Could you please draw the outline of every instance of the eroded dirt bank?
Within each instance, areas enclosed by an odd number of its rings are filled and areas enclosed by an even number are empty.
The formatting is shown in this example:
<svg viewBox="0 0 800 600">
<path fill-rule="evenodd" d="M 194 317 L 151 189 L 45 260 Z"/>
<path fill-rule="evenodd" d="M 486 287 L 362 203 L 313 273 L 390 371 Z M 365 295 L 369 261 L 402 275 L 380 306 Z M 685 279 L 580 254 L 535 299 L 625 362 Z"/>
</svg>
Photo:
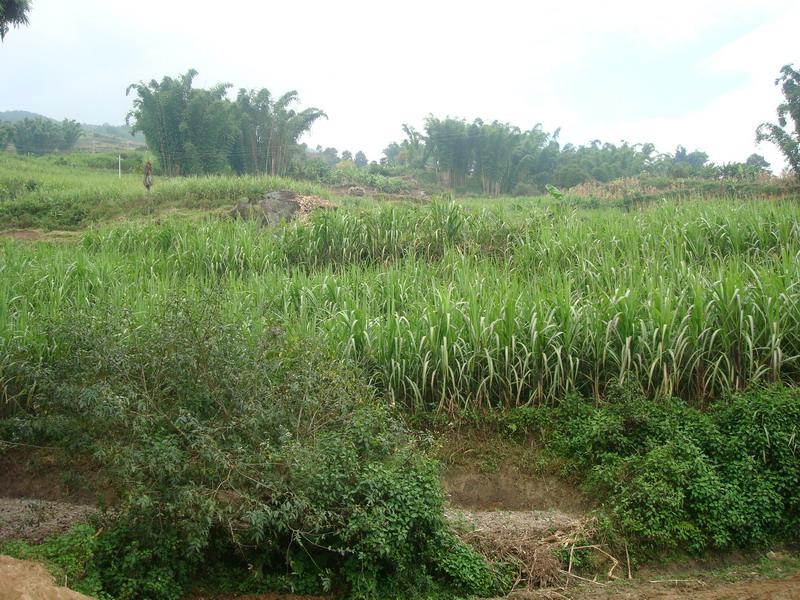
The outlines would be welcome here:
<svg viewBox="0 0 800 600">
<path fill-rule="evenodd" d="M 89 597 L 79 593 L 57 585 L 50 574 L 40 565 L 34 562 L 19 560 L 6 556 L 0 556 L 0 600 L 89 600 Z"/>
</svg>

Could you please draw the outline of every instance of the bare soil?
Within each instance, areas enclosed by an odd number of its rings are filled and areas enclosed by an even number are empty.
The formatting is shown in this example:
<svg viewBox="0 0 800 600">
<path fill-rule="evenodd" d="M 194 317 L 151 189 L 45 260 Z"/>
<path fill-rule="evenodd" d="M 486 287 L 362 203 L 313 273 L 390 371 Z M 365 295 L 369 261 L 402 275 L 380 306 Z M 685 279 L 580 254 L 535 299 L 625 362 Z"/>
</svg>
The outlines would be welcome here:
<svg viewBox="0 0 800 600">
<path fill-rule="evenodd" d="M 40 565 L 34 562 L 18 560 L 7 556 L 0 556 L 0 600 L 89 600 L 89 597 L 63 587 L 58 587 L 49 573 Z"/>
<path fill-rule="evenodd" d="M 585 582 L 572 588 L 553 590 L 523 591 L 512 594 L 509 598 L 516 600 L 553 599 L 588 600 L 733 600 L 800 600 L 800 574 L 780 579 L 767 579 L 735 582 L 703 581 L 702 579 L 637 581 L 602 586 Z"/>
<path fill-rule="evenodd" d="M 113 493 L 108 484 L 88 458 L 72 455 L 68 456 L 58 449 L 21 446 L 9 448 L 0 447 L 0 496 L 8 498 L 32 499 L 58 501 L 82 505 L 96 505 L 102 502 L 109 503 L 113 500 Z"/>
<path fill-rule="evenodd" d="M 33 543 L 39 543 L 48 537 L 64 533 L 77 523 L 85 522 L 98 512 L 96 508 L 91 506 L 34 499 L 0 498 L 0 543 L 10 540 L 18 539 Z"/>
<path fill-rule="evenodd" d="M 12 229 L 8 230 L 0 231 L 0 238 L 7 238 L 19 241 L 37 242 L 42 241 L 52 242 L 73 239 L 78 235 L 76 232 L 62 231 L 45 231 L 38 229 Z"/>
<path fill-rule="evenodd" d="M 451 504 L 456 507 L 479 511 L 494 510 L 517 511 L 544 511 L 557 510 L 561 512 L 575 515 L 584 513 L 588 507 L 587 501 L 576 489 L 555 476 L 544 474 L 531 476 L 512 463 L 499 467 L 495 472 L 483 473 L 465 468 L 450 469 L 441 479 L 442 486 Z"/>
</svg>

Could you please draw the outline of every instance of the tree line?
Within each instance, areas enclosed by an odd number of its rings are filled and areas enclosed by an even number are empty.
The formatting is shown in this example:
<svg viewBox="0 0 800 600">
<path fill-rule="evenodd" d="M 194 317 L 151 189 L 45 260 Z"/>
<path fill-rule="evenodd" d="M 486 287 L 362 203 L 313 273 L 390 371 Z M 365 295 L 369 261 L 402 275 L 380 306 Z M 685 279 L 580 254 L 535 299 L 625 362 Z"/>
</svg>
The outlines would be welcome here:
<svg viewBox="0 0 800 600">
<path fill-rule="evenodd" d="M 766 172 L 770 165 L 760 154 L 751 154 L 746 160 L 718 165 L 710 162 L 707 154 L 699 150 L 689 151 L 680 144 L 673 153 L 658 152 L 652 143 L 605 143 L 595 140 L 585 145 L 560 144 L 558 131 L 546 132 L 539 123 L 527 131 L 508 123 L 476 119 L 472 122 L 450 117 L 441 118 L 431 115 L 426 120 L 422 131 L 403 124 L 405 138 L 399 143 L 393 142 L 384 149 L 382 163 L 387 166 L 435 173 L 440 184 L 457 189 L 472 188 L 493 196 L 520 192 L 525 193 L 551 185 L 568 188 L 590 180 L 605 182 L 618 178 L 651 175 L 680 178 L 695 177 L 723 177 L 754 178 Z M 785 64 L 775 84 L 781 87 L 785 100 L 778 108 L 778 123 L 763 123 L 756 131 L 756 142 L 772 142 L 779 148 L 794 172 L 800 174 L 800 72 Z"/>
<path fill-rule="evenodd" d="M 595 140 L 585 145 L 560 144 L 558 130 L 551 133 L 544 130 L 540 123 L 527 131 L 511 124 L 477 119 L 471 122 L 451 117 L 440 118 L 429 115 L 421 132 L 404 124 L 405 138 L 400 143 L 394 142 L 385 148 L 383 163 L 390 166 L 433 171 L 442 185 L 456 189 L 473 188 L 491 196 L 542 189 L 547 185 L 571 187 L 590 180 L 603 182 L 646 174 L 674 177 L 756 176 L 770 166 L 759 154 L 753 154 L 745 162 L 722 165 L 710 164 L 707 153 L 698 150 L 690 151 L 679 145 L 673 153 L 659 153 L 653 143 L 632 144 L 627 142 L 616 144 Z"/>
<path fill-rule="evenodd" d="M 83 133 L 81 126 L 76 120 L 64 119 L 61 123 L 42 117 L 29 118 L 13 123 L 0 123 L 0 149 L 5 149 L 8 144 L 12 143 L 18 153 L 40 155 L 56 152 L 66 152 L 73 148 Z"/>
<path fill-rule="evenodd" d="M 568 188 L 590 180 L 602 182 L 645 174 L 666 177 L 721 177 L 754 178 L 768 171 L 769 165 L 761 155 L 753 154 L 741 162 L 713 164 L 705 152 L 678 147 L 672 153 L 659 152 L 652 143 L 604 143 L 596 139 L 585 145 L 561 144 L 558 129 L 549 133 L 539 124 L 526 130 L 505 122 L 428 116 L 421 131 L 403 124 L 404 140 L 387 145 L 380 165 L 368 162 L 366 154 L 319 147 L 314 152 L 298 141 L 325 112 L 315 107 L 297 109 L 298 95 L 294 90 L 277 97 L 265 88 L 255 90 L 239 89 L 235 98 L 229 98 L 230 83 L 205 89 L 192 86 L 198 71 L 191 69 L 182 75 L 132 84 L 126 92 L 134 95 L 133 106 L 126 119 L 133 133 L 141 132 L 164 174 L 173 175 L 224 173 L 287 175 L 324 181 L 339 181 L 332 173 L 368 167 L 373 174 L 434 176 L 441 185 L 455 189 L 471 189 L 492 196 L 540 191 L 548 185 Z M 764 123 L 757 129 L 756 141 L 776 144 L 796 174 L 800 171 L 800 72 L 785 64 L 775 84 L 781 86 L 785 100 L 778 108 L 778 123 Z M 11 124 L 0 123 L 0 149 L 12 142 L 19 153 L 41 154 L 72 149 L 82 133 L 79 123 L 67 119 L 60 123 L 36 117 Z"/>
<path fill-rule="evenodd" d="M 192 87 L 197 71 L 192 69 L 177 78 L 165 77 L 160 81 L 140 82 L 128 87 L 127 94 L 134 92 L 133 108 L 128 114 L 126 120 L 133 132 L 142 131 L 148 146 L 156 154 L 162 170 L 169 175 L 224 173 L 286 175 L 294 156 L 303 150 L 297 140 L 319 119 L 327 116 L 317 108 L 295 109 L 299 94 L 292 90 L 276 98 L 268 89 L 252 90 L 240 89 L 234 100 L 227 98 L 232 84 L 220 84 L 209 89 Z"/>
</svg>

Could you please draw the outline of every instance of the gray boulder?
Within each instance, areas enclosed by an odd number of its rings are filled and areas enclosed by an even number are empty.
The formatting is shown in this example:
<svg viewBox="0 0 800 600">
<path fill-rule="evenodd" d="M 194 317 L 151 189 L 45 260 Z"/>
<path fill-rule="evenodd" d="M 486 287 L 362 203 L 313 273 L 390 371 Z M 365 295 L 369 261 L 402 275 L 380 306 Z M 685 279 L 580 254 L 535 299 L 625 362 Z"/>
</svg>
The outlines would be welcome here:
<svg viewBox="0 0 800 600">
<path fill-rule="evenodd" d="M 229 213 L 230 217 L 234 219 L 257 220 L 262 226 L 273 226 L 285 222 L 296 220 L 303 222 L 307 221 L 316 209 L 336 209 L 335 205 L 329 201 L 313 195 L 304 196 L 291 191 L 274 191 L 266 194 L 259 200 L 239 202 Z"/>
<path fill-rule="evenodd" d="M 267 193 L 260 201 L 240 202 L 232 209 L 230 216 L 235 219 L 256 220 L 263 225 L 275 225 L 293 220 L 301 208 L 298 195 L 294 192 L 288 191 L 277 191 Z"/>
</svg>

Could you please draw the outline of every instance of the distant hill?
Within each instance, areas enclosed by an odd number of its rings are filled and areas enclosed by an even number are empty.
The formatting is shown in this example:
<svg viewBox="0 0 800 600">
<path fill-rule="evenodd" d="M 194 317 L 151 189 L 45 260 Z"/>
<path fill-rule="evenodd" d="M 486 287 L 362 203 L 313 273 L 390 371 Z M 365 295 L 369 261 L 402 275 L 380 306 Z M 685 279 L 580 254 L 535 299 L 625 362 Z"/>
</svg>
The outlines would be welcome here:
<svg viewBox="0 0 800 600">
<path fill-rule="evenodd" d="M 101 125 L 80 123 L 84 133 L 75 146 L 75 150 L 92 151 L 129 150 L 145 146 L 145 138 L 141 132 L 137 132 L 133 137 L 130 133 L 130 128 L 124 125 L 111 125 L 107 123 Z M 12 110 L 10 111 L 0 111 L 0 121 L 11 122 L 17 122 L 29 118 L 42 118 L 50 120 L 56 120 L 44 115 L 24 110 Z"/>
<path fill-rule="evenodd" d="M 13 111 L 0 111 L 0 121 L 13 122 L 21 121 L 27 118 L 36 118 L 38 117 L 48 119 L 50 118 L 39 114 L 27 111 L 19 110 L 15 110 Z"/>
</svg>

